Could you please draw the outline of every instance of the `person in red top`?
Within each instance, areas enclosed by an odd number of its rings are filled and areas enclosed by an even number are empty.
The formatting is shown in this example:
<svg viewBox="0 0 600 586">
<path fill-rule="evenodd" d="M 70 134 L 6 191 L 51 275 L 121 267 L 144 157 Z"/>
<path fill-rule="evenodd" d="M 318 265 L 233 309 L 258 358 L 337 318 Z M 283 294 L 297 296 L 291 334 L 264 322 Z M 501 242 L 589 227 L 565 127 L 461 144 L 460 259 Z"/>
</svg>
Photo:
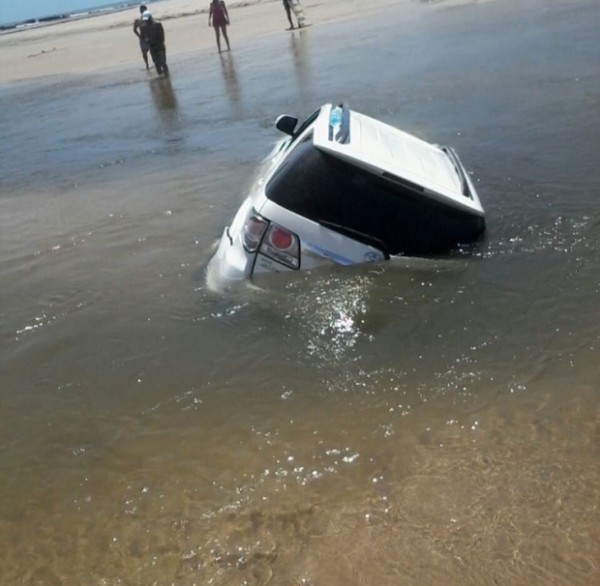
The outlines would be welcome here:
<svg viewBox="0 0 600 586">
<path fill-rule="evenodd" d="M 221 52 L 220 33 L 222 32 L 227 45 L 227 50 L 230 50 L 230 44 L 227 33 L 227 27 L 230 23 L 228 12 L 224 0 L 211 0 L 209 12 L 208 25 L 211 26 L 211 22 L 215 30 L 217 46 L 220 54 Z"/>
</svg>

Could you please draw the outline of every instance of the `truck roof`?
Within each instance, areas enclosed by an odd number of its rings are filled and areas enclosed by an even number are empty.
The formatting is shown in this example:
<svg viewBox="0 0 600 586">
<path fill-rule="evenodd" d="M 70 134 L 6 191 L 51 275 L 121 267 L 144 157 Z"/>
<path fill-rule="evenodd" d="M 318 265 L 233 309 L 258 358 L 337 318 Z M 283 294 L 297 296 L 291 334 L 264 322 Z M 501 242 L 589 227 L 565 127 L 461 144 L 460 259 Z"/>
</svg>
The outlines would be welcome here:
<svg viewBox="0 0 600 586">
<path fill-rule="evenodd" d="M 428 190 L 455 198 L 464 198 L 462 179 L 452 160 L 440 146 L 431 144 L 399 129 L 365 115 L 352 110 L 346 110 L 344 123 L 347 127 L 343 136 L 336 139 L 336 131 L 332 132 L 330 121 L 335 106 L 329 104 L 322 108 L 314 128 L 314 145 L 322 150 L 360 166 L 382 173 L 390 174 Z"/>
</svg>

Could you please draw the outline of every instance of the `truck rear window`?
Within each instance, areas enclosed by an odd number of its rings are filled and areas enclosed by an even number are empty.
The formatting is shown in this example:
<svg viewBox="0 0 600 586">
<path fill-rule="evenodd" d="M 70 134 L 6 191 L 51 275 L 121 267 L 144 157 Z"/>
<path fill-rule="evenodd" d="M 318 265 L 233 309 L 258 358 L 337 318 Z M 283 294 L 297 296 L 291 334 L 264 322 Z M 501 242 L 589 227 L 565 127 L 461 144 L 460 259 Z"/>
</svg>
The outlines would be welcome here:
<svg viewBox="0 0 600 586">
<path fill-rule="evenodd" d="M 265 191 L 268 198 L 295 213 L 368 244 L 380 243 L 383 251 L 392 254 L 431 251 L 441 247 L 435 236 L 438 226 L 440 234 L 448 229 L 448 223 L 462 221 L 450 209 L 422 196 L 422 188 L 392 176 L 377 175 L 313 147 L 312 133 L 294 147 L 282 165 L 268 182 Z"/>
<path fill-rule="evenodd" d="M 456 234 L 465 233 L 464 214 L 423 195 L 423 187 L 391 175 L 378 175 L 320 150 L 313 146 L 311 133 L 293 148 L 287 158 L 266 185 L 265 192 L 269 199 L 289 210 L 364 243 L 374 245 L 389 254 L 405 254 L 431 252 L 446 249 L 450 243 L 456 244 Z M 473 226 L 474 233 L 481 229 L 478 223 Z"/>
</svg>

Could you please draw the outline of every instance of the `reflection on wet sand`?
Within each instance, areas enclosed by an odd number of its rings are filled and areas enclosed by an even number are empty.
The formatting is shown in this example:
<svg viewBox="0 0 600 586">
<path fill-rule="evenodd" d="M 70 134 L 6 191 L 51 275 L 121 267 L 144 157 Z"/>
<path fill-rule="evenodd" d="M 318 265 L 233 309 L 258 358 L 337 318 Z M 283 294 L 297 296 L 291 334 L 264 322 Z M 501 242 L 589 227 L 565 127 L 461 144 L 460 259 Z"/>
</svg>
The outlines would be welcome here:
<svg viewBox="0 0 600 586">
<path fill-rule="evenodd" d="M 293 61 L 294 70 L 300 94 L 304 102 L 311 100 L 313 95 L 311 83 L 309 54 L 308 50 L 309 46 L 309 39 L 310 33 L 305 30 L 298 30 L 293 32 L 290 39 L 290 44 Z"/>
<path fill-rule="evenodd" d="M 160 118 L 164 122 L 167 127 L 172 127 L 179 122 L 178 101 L 170 79 L 169 77 L 157 77 L 151 79 L 149 82 L 153 103 Z"/>
<path fill-rule="evenodd" d="M 170 77 L 156 77 L 149 80 L 149 84 L 153 104 L 156 110 L 160 124 L 160 132 L 161 136 L 166 142 L 169 150 L 179 150 L 184 141 L 183 130 L 177 97 L 171 81 Z"/>
<path fill-rule="evenodd" d="M 226 92 L 231 103 L 233 116 L 236 118 L 242 117 L 243 113 L 241 91 L 236 69 L 234 58 L 230 52 L 229 52 L 219 54 L 221 64 L 221 68 Z"/>
</svg>

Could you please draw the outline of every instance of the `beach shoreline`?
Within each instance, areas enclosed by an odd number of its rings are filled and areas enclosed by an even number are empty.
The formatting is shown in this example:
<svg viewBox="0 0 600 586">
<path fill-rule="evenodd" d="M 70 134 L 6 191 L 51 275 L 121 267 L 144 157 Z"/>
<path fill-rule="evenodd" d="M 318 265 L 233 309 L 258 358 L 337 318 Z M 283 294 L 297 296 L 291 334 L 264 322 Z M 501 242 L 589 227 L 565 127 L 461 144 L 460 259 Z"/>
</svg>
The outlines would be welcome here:
<svg viewBox="0 0 600 586">
<path fill-rule="evenodd" d="M 80 18 L 53 21 L 28 28 L 8 31 L 0 35 L 0 83 L 24 82 L 54 76 L 78 75 L 103 72 L 115 69 L 138 69 L 143 65 L 137 40 L 132 31 L 133 23 L 138 14 L 136 6 L 131 8 L 93 14 Z M 194 53 L 200 56 L 216 52 L 214 32 L 207 24 L 208 0 L 203 5 L 197 0 L 164 0 L 150 6 L 155 17 L 164 23 L 168 56 L 170 62 L 181 56 Z M 230 36 L 233 52 L 242 50 L 245 42 L 253 38 L 273 34 L 290 34 L 281 0 L 243 0 L 227 3 L 231 16 Z M 316 26 L 341 19 L 358 18 L 364 14 L 399 6 L 398 0 L 370 0 L 367 6 L 359 0 L 324 0 L 320 2 L 305 0 L 303 4 L 310 23 Z M 400 0 L 401 4 L 411 4 L 413 0 Z M 438 3 L 426 3 L 426 7 L 434 8 Z"/>
</svg>

